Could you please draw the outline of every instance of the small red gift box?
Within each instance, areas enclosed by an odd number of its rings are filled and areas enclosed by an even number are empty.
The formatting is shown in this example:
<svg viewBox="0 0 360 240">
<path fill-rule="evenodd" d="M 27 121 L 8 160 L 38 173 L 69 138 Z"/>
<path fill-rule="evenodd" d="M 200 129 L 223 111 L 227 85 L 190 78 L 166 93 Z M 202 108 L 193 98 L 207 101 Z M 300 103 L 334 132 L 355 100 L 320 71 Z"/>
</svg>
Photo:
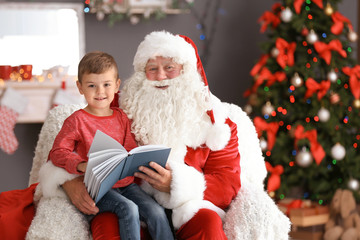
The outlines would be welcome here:
<svg viewBox="0 0 360 240">
<path fill-rule="evenodd" d="M 32 77 L 32 65 L 20 65 L 19 74 L 20 72 L 20 77 L 24 80 L 30 80 Z"/>
<path fill-rule="evenodd" d="M 12 71 L 12 67 L 9 65 L 0 65 L 0 79 L 6 80 L 10 79 L 10 75 Z"/>
</svg>

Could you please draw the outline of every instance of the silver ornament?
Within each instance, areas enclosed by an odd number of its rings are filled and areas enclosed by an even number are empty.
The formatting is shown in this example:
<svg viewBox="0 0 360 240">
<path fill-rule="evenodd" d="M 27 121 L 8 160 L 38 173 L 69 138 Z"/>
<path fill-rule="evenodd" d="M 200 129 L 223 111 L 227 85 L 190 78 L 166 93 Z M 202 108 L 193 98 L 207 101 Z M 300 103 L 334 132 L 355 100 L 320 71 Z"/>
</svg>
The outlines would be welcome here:
<svg viewBox="0 0 360 240">
<path fill-rule="evenodd" d="M 140 18 L 138 16 L 134 15 L 133 14 L 130 18 L 130 23 L 133 25 L 135 25 L 139 23 L 140 22 Z"/>
<path fill-rule="evenodd" d="M 341 160 L 345 157 L 346 153 L 346 151 L 344 147 L 339 143 L 336 143 L 331 149 L 331 154 L 333 158 L 337 160 Z"/>
<path fill-rule="evenodd" d="M 329 110 L 323 107 L 322 106 L 318 112 L 318 116 L 320 121 L 323 122 L 327 122 L 330 118 L 330 114 Z"/>
<path fill-rule="evenodd" d="M 303 168 L 310 166 L 313 161 L 313 158 L 310 152 L 307 151 L 305 147 L 303 149 L 298 152 L 295 158 L 297 165 L 301 166 L 299 167 L 305 167 Z"/>
<path fill-rule="evenodd" d="M 99 11 L 96 13 L 96 17 L 98 21 L 102 21 L 104 19 L 105 15 L 105 13 L 101 11 Z"/>
<path fill-rule="evenodd" d="M 354 191 L 357 191 L 358 190 L 360 185 L 358 180 L 351 178 L 349 181 L 347 187 L 348 185 L 348 188 Z"/>
<path fill-rule="evenodd" d="M 248 104 L 244 106 L 244 110 L 248 115 L 252 113 L 252 106 L 249 104 Z"/>
<path fill-rule="evenodd" d="M 306 41 L 311 44 L 313 44 L 318 41 L 318 37 L 313 29 L 312 28 L 306 38 Z"/>
<path fill-rule="evenodd" d="M 285 9 L 281 11 L 280 16 L 280 17 L 282 21 L 287 23 L 291 21 L 293 16 L 293 14 L 289 7 L 285 8 Z"/>
<path fill-rule="evenodd" d="M 279 55 L 279 50 L 275 47 L 271 49 L 271 56 L 275 58 Z"/>
<path fill-rule="evenodd" d="M 327 78 L 328 80 L 332 82 L 336 82 L 336 81 L 338 77 L 336 72 L 332 69 L 329 73 L 328 71 Z"/>
<path fill-rule="evenodd" d="M 262 136 L 260 139 L 260 147 L 262 151 L 266 151 L 267 149 L 267 142 Z"/>
<path fill-rule="evenodd" d="M 358 37 L 357 33 L 351 30 L 350 30 L 348 34 L 348 37 L 349 41 L 354 42 L 356 42 L 358 38 Z"/>
</svg>

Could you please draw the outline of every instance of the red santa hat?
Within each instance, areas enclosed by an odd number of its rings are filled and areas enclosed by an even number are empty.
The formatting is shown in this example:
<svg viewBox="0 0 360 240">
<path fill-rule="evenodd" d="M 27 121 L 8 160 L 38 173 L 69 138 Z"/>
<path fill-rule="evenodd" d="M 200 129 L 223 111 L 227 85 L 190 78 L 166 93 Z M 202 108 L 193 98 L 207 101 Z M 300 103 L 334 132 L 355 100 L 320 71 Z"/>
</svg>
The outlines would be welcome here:
<svg viewBox="0 0 360 240">
<path fill-rule="evenodd" d="M 208 84 L 204 69 L 199 56 L 197 48 L 195 44 L 189 37 L 182 35 L 174 35 L 168 32 L 164 31 L 156 31 L 147 35 L 144 40 L 140 44 L 135 55 L 133 63 L 135 71 L 145 71 L 145 67 L 149 59 L 153 59 L 158 56 L 166 57 L 171 58 L 177 63 L 183 65 L 189 65 L 198 70 L 204 82 L 205 86 L 208 86 Z M 213 111 L 209 109 L 208 114 L 213 124 L 215 121 Z"/>
</svg>

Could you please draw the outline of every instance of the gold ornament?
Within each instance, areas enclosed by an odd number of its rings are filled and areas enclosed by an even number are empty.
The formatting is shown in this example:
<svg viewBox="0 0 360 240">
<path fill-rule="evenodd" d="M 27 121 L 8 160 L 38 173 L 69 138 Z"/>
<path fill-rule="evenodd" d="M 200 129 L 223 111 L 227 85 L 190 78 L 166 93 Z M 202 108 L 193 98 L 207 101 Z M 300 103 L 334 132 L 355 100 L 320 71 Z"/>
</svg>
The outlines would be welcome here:
<svg viewBox="0 0 360 240">
<path fill-rule="evenodd" d="M 331 16 L 332 15 L 334 11 L 330 3 L 327 3 L 327 4 L 324 11 L 326 15 Z"/>
<path fill-rule="evenodd" d="M 271 103 L 272 102 L 267 101 L 266 103 L 262 108 L 262 114 L 265 115 L 271 115 L 271 114 L 274 110 L 274 108 Z"/>
<path fill-rule="evenodd" d="M 354 107 L 359 109 L 360 107 L 360 99 L 356 99 L 353 101 L 353 105 Z"/>
<path fill-rule="evenodd" d="M 253 106 L 257 106 L 259 104 L 258 97 L 255 93 L 252 93 L 249 97 L 249 98 L 248 100 L 250 105 Z"/>
<path fill-rule="evenodd" d="M 291 79 L 291 83 L 294 87 L 298 87 L 302 86 L 303 82 L 303 79 L 299 76 L 300 75 L 296 72 L 292 78 Z"/>
<path fill-rule="evenodd" d="M 276 192 L 272 191 L 268 193 L 271 198 L 274 198 L 275 197 L 275 193 Z"/>
</svg>

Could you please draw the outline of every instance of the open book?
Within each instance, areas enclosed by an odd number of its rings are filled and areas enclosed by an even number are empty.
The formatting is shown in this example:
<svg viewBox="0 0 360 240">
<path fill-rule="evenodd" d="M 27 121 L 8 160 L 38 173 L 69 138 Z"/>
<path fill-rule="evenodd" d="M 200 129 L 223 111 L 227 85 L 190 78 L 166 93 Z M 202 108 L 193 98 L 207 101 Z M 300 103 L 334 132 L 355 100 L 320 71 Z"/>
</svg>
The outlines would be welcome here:
<svg viewBox="0 0 360 240">
<path fill-rule="evenodd" d="M 128 176 L 132 176 L 138 170 L 139 166 L 145 166 L 149 167 L 149 162 L 155 162 L 164 167 L 167 161 L 170 152 L 170 148 L 160 145 L 148 145 L 136 147 L 129 152 L 118 142 L 114 139 L 101 131 L 97 130 L 88 153 L 88 161 L 87 168 L 85 173 L 84 182 L 90 195 L 95 201 L 97 203 L 117 181 Z"/>
</svg>

